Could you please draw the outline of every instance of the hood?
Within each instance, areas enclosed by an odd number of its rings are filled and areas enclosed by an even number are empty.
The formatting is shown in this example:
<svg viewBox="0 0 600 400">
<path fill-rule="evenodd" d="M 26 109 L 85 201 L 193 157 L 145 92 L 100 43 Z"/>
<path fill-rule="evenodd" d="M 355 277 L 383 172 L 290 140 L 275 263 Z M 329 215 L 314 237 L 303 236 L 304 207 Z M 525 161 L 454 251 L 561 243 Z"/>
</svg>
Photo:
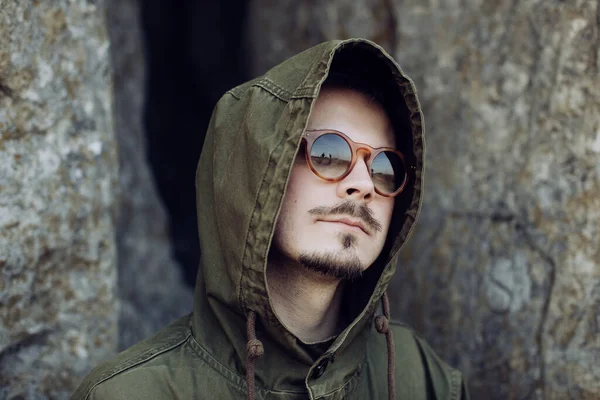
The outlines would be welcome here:
<svg viewBox="0 0 600 400">
<path fill-rule="evenodd" d="M 297 378 L 290 376 L 266 376 L 267 372 L 261 372 L 261 361 L 273 371 L 275 362 L 282 368 L 304 370 L 299 379 L 314 362 L 295 337 L 280 323 L 270 304 L 266 282 L 267 257 L 292 166 L 301 143 L 301 138 L 322 84 L 332 69 L 342 70 L 351 65 L 362 66 L 363 73 L 386 80 L 393 100 L 386 107 L 395 129 L 398 147 L 405 155 L 409 165 L 409 187 L 396 198 L 393 218 L 386 244 L 379 258 L 354 285 L 352 299 L 347 298 L 353 319 L 326 352 L 337 357 L 351 357 L 355 349 L 360 355 L 360 346 L 370 332 L 375 312 L 396 268 L 399 251 L 407 239 L 416 221 L 421 202 L 424 164 L 423 118 L 413 82 L 404 74 L 394 60 L 378 45 L 363 39 L 323 42 L 287 60 L 255 79 L 228 91 L 217 103 L 210 122 L 196 174 L 197 210 L 201 257 L 196 285 L 192 326 L 194 336 L 198 342 L 209 349 L 221 363 L 243 371 L 246 354 L 246 320 L 250 311 L 256 313 L 257 334 L 265 346 L 265 359 L 256 363 L 257 379 L 285 387 Z"/>
</svg>

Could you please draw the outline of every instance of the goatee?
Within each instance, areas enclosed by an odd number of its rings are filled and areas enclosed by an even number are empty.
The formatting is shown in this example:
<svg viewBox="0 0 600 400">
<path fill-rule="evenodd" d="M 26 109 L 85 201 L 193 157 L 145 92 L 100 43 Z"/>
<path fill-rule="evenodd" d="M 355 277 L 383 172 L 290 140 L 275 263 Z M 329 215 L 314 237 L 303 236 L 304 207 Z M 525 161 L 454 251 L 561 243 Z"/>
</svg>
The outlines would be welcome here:
<svg viewBox="0 0 600 400">
<path fill-rule="evenodd" d="M 324 276 L 347 281 L 354 281 L 359 279 L 362 275 L 363 266 L 357 255 L 353 251 L 351 255 L 346 252 L 329 252 L 325 253 L 319 252 L 303 253 L 299 256 L 298 260 L 302 266 L 309 270 Z M 353 240 L 348 238 L 347 240 Z"/>
</svg>

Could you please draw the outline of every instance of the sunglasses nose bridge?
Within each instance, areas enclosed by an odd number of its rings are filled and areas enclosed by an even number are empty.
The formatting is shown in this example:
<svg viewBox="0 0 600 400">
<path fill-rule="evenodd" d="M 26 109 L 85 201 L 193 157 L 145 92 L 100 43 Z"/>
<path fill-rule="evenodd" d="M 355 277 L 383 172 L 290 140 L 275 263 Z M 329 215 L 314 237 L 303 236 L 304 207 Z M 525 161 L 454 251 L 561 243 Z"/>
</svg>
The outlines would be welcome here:
<svg viewBox="0 0 600 400">
<path fill-rule="evenodd" d="M 357 158 L 358 158 L 360 153 L 364 154 L 363 158 L 366 164 L 369 165 L 373 152 L 374 151 L 370 148 L 365 146 L 361 146 L 357 148 L 356 147 L 355 156 Z"/>
</svg>

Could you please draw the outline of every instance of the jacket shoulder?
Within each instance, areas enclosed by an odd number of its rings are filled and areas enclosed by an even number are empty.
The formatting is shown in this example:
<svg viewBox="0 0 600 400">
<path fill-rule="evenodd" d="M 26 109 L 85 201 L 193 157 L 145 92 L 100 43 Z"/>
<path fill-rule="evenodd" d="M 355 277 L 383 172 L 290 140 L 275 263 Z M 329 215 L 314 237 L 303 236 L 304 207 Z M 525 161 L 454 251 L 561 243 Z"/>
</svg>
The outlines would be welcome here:
<svg viewBox="0 0 600 400">
<path fill-rule="evenodd" d="M 465 379 L 459 371 L 451 367 L 437 355 L 427 342 L 408 325 L 393 321 L 390 326 L 394 339 L 396 350 L 396 375 L 418 375 L 428 394 L 427 399 L 469 400 Z M 402 367 L 411 369 L 411 371 L 402 371 Z"/>
<path fill-rule="evenodd" d="M 112 385 L 100 385 L 104 382 L 119 375 L 129 374 L 138 367 L 149 361 L 154 359 L 185 342 L 191 334 L 190 321 L 190 314 L 179 319 L 170 325 L 162 329 L 152 336 L 118 354 L 113 358 L 96 367 L 87 375 L 73 394 L 70 400 L 99 399 L 112 399 L 125 398 L 132 400 L 131 396 L 126 394 L 130 391 L 137 394 L 134 398 L 143 398 L 143 394 L 139 392 L 140 388 L 153 386 L 151 379 L 146 385 L 142 385 L 138 382 L 133 383 L 123 391 L 112 393 L 110 389 L 116 387 Z"/>
</svg>

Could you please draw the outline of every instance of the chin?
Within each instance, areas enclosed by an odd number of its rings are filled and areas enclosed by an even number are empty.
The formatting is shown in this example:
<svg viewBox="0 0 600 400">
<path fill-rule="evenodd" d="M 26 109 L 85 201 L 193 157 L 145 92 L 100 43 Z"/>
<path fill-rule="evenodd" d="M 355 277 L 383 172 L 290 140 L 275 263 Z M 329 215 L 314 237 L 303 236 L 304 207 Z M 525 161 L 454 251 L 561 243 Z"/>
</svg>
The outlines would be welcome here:
<svg viewBox="0 0 600 400">
<path fill-rule="evenodd" d="M 365 269 L 356 254 L 351 254 L 345 255 L 339 252 L 323 251 L 314 251 L 310 252 L 304 252 L 300 254 L 298 260 L 299 264 L 308 270 L 325 277 L 339 280 L 350 281 L 356 280 L 361 277 L 363 270 Z"/>
</svg>

